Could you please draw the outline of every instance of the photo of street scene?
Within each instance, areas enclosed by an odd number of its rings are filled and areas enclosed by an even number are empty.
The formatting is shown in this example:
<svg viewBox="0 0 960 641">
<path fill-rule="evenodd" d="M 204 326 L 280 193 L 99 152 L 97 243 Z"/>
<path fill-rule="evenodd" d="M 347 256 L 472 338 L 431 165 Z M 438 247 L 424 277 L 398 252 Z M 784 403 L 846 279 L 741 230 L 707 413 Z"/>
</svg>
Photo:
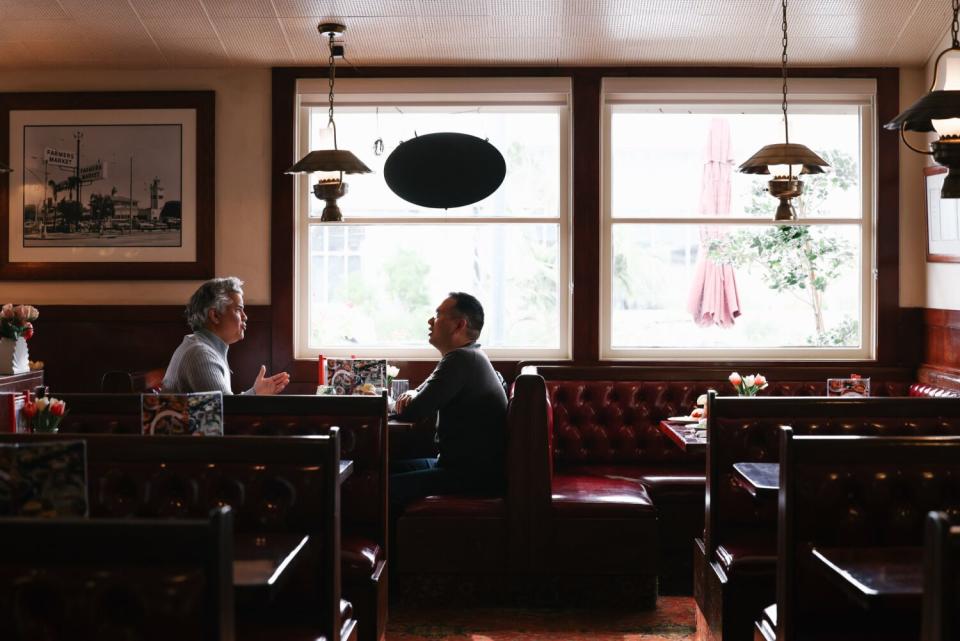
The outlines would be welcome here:
<svg viewBox="0 0 960 641">
<path fill-rule="evenodd" d="M 24 127 L 23 171 L 19 177 L 23 188 L 23 247 L 181 247 L 182 126 L 175 124 L 157 125 L 28 125 Z"/>
</svg>

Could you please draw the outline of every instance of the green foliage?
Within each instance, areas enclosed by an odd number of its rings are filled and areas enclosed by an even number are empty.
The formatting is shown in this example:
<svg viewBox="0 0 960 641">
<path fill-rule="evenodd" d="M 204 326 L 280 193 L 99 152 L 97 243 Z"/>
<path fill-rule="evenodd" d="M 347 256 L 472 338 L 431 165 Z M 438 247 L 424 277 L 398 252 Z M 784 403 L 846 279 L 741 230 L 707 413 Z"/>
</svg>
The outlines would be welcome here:
<svg viewBox="0 0 960 641">
<path fill-rule="evenodd" d="M 823 206 L 830 192 L 838 190 L 845 191 L 852 187 L 857 179 L 857 165 L 853 157 L 837 149 L 816 152 L 830 165 L 825 174 L 803 175 L 804 189 L 803 195 L 794 200 L 800 218 L 815 215 L 823 215 L 828 213 L 823 210 Z M 754 215 L 772 215 L 776 208 L 778 201 L 770 196 L 767 191 L 767 183 L 769 176 L 758 176 L 751 194 L 751 202 L 746 208 L 746 213 Z"/>
<path fill-rule="evenodd" d="M 427 278 L 431 267 L 414 251 L 407 249 L 399 249 L 396 253 L 385 261 L 384 268 L 386 272 L 389 289 L 396 301 L 410 312 L 430 304 L 426 287 Z"/>
<path fill-rule="evenodd" d="M 844 346 L 855 345 L 859 337 L 859 323 L 855 320 L 849 317 L 844 317 L 844 319 L 837 325 L 824 332 L 807 337 L 807 344 L 816 346 Z"/>
<path fill-rule="evenodd" d="M 66 225 L 70 226 L 74 226 L 78 224 L 83 212 L 83 208 L 80 202 L 72 200 L 60 200 L 56 206 L 56 210 L 63 220 Z"/>
<path fill-rule="evenodd" d="M 115 208 L 111 193 L 105 195 L 96 193 L 90 195 L 90 211 L 93 219 L 99 221 L 105 218 L 113 217 L 115 212 Z"/>
<path fill-rule="evenodd" d="M 710 242 L 708 248 L 710 258 L 721 263 L 728 263 L 737 266 L 756 265 L 761 268 L 761 277 L 770 288 L 778 292 L 811 288 L 823 293 L 829 283 L 840 275 L 854 257 L 848 243 L 837 239 L 814 234 L 810 227 L 795 225 L 779 225 L 759 230 L 747 229 L 732 233 Z"/>
</svg>

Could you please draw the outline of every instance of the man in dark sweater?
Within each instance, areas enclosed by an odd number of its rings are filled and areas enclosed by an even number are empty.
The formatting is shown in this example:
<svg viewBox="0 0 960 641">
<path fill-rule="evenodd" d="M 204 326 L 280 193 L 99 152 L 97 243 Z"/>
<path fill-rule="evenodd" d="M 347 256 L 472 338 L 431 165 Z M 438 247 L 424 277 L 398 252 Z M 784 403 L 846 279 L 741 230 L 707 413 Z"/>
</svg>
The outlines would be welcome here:
<svg viewBox="0 0 960 641">
<path fill-rule="evenodd" d="M 397 400 L 395 409 L 401 418 L 415 420 L 438 412 L 437 437 L 439 457 L 398 461 L 392 463 L 390 481 L 391 509 L 396 517 L 410 501 L 433 494 L 457 493 L 500 494 L 504 491 L 505 430 L 507 402 L 503 381 L 477 343 L 484 321 L 483 308 L 476 298 L 466 293 L 452 292 L 436 310 L 436 315 L 429 320 L 429 342 L 440 351 L 442 358 L 430 376 L 418 387 L 401 395 Z"/>
</svg>

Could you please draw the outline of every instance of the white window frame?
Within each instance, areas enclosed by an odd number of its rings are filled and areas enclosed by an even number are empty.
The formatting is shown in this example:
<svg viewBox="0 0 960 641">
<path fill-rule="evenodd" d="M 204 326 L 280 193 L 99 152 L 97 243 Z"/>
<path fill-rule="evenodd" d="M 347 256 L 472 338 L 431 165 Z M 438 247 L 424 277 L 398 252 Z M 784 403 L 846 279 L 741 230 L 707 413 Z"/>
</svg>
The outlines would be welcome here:
<svg viewBox="0 0 960 641">
<path fill-rule="evenodd" d="M 876 361 L 877 285 L 876 242 L 876 182 L 877 158 L 876 81 L 871 79 L 806 78 L 789 80 L 789 103 L 794 106 L 811 105 L 853 104 L 859 106 L 861 129 L 861 218 L 810 218 L 788 223 L 797 225 L 840 224 L 861 224 L 861 344 L 860 348 L 807 347 L 751 348 L 612 348 L 612 322 L 613 224 L 717 224 L 717 217 L 613 217 L 610 144 L 612 107 L 618 105 L 670 106 L 699 105 L 779 105 L 782 99 L 782 80 L 778 78 L 605 78 L 602 85 L 601 193 L 601 302 L 599 311 L 601 359 L 608 360 L 740 361 L 777 360 L 818 361 Z M 775 202 L 771 197 L 771 220 L 752 217 L 723 217 L 723 224 L 767 225 L 771 223 Z"/>
<path fill-rule="evenodd" d="M 558 211 L 555 217 L 451 217 L 442 212 L 418 214 L 414 217 L 350 217 L 347 210 L 341 223 L 323 223 L 309 217 L 309 202 L 314 176 L 295 174 L 295 194 L 294 353 L 296 359 L 315 359 L 320 354 L 331 356 L 390 357 L 411 360 L 436 360 L 436 350 L 428 345 L 422 348 L 378 347 L 331 347 L 309 348 L 307 315 L 309 254 L 309 227 L 316 225 L 469 225 L 525 223 L 558 225 L 559 261 L 558 285 L 559 345 L 554 349 L 484 347 L 484 351 L 493 359 L 566 359 L 572 355 L 572 321 L 571 298 L 572 289 L 571 156 L 572 123 L 571 118 L 571 79 L 567 77 L 533 78 L 348 78 L 337 80 L 335 106 L 457 106 L 553 106 L 559 110 L 560 159 Z M 328 80 L 318 78 L 297 80 L 295 104 L 295 139 L 293 163 L 309 151 L 309 116 L 311 108 L 328 106 Z"/>
</svg>

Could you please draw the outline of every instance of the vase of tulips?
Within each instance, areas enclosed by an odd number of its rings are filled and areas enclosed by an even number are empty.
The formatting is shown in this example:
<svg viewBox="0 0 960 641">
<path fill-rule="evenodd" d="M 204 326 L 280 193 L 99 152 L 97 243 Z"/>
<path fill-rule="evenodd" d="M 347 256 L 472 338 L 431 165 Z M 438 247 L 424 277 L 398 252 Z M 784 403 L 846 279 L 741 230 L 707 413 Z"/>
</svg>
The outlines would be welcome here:
<svg viewBox="0 0 960 641">
<path fill-rule="evenodd" d="M 27 342 L 33 335 L 34 331 L 32 323 L 38 317 L 39 313 L 35 307 L 28 305 L 22 305 L 4 304 L 0 310 L 0 374 L 19 374 L 29 371 L 29 364 Z"/>
<path fill-rule="evenodd" d="M 742 376 L 737 372 L 732 372 L 728 379 L 736 390 L 739 396 L 756 396 L 758 392 L 768 387 L 768 383 L 764 376 L 758 373 L 752 375 Z"/>
<path fill-rule="evenodd" d="M 25 419 L 25 423 L 28 427 L 29 431 L 37 433 L 56 433 L 63 418 L 67 412 L 65 401 L 54 398 L 41 397 L 33 401 L 27 401 L 21 411 Z"/>
</svg>

